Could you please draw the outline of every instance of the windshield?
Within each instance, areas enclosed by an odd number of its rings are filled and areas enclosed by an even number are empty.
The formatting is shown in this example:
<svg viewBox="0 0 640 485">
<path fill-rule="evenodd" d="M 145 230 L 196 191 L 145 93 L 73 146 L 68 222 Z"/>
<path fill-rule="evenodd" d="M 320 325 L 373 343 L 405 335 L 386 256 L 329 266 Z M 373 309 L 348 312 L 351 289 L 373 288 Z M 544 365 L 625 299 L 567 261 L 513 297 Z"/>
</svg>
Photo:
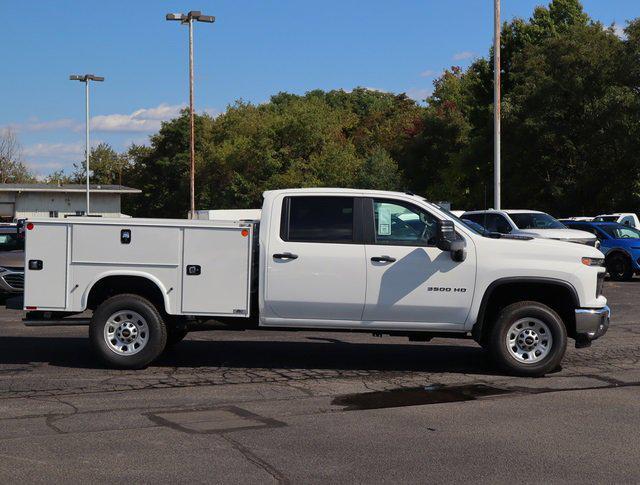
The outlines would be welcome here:
<svg viewBox="0 0 640 485">
<path fill-rule="evenodd" d="M 509 216 L 519 229 L 567 229 L 564 225 L 551 216 L 545 213 L 509 213 Z"/>
<path fill-rule="evenodd" d="M 618 216 L 599 216 L 595 218 L 594 217 L 594 222 L 617 222 L 618 218 Z"/>
<path fill-rule="evenodd" d="M 600 228 L 615 239 L 640 239 L 640 231 L 636 229 L 627 226 L 619 225 L 607 225 Z"/>
<path fill-rule="evenodd" d="M 0 251 L 20 250 L 24 249 L 24 239 L 18 237 L 17 233 L 12 233 L 8 234 L 0 234 Z"/>
</svg>

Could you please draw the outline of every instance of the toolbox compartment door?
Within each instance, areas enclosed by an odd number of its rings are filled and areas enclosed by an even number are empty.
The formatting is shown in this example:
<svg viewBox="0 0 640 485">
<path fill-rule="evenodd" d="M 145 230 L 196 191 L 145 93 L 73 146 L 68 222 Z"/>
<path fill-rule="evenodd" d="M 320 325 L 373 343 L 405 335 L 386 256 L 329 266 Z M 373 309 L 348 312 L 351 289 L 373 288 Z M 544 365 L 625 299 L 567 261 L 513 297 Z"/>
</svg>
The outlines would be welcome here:
<svg viewBox="0 0 640 485">
<path fill-rule="evenodd" d="M 182 276 L 182 313 L 189 315 L 224 315 L 245 317 L 249 315 L 250 269 L 252 229 L 239 227 L 185 227 L 184 233 Z"/>
<path fill-rule="evenodd" d="M 24 301 L 25 308 L 34 307 L 38 309 L 64 310 L 66 307 L 67 287 L 68 233 L 68 224 L 51 224 L 34 222 L 32 230 L 26 230 L 25 253 L 25 278 Z"/>
</svg>

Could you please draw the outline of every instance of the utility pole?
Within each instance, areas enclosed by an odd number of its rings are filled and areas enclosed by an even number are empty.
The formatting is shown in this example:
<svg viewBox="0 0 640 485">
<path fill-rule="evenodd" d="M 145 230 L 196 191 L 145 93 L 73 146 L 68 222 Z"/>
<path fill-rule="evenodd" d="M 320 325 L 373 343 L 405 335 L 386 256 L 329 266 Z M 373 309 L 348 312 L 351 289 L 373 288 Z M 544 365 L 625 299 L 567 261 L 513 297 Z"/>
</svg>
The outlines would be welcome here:
<svg viewBox="0 0 640 485">
<path fill-rule="evenodd" d="M 501 209 L 501 203 L 501 127 L 501 71 L 500 50 L 501 42 L 500 38 L 501 34 L 500 15 L 500 0 L 494 0 L 494 209 Z"/>
<path fill-rule="evenodd" d="M 190 115 L 190 218 L 195 217 L 195 126 L 194 103 L 194 70 L 193 47 L 193 21 L 211 23 L 215 22 L 215 17 L 204 15 L 199 11 L 191 11 L 187 14 L 177 13 L 166 14 L 166 20 L 171 21 L 180 21 L 182 25 L 187 24 L 189 34 L 189 93 Z"/>
<path fill-rule="evenodd" d="M 104 81 L 104 77 L 96 76 L 92 74 L 86 74 L 84 75 L 71 75 L 69 79 L 79 81 L 85 83 L 86 133 L 86 145 L 85 150 L 86 158 L 85 162 L 86 176 L 86 211 L 85 215 L 90 215 L 90 137 L 89 132 L 90 128 L 89 101 L 89 81 L 96 81 L 100 82 Z"/>
</svg>

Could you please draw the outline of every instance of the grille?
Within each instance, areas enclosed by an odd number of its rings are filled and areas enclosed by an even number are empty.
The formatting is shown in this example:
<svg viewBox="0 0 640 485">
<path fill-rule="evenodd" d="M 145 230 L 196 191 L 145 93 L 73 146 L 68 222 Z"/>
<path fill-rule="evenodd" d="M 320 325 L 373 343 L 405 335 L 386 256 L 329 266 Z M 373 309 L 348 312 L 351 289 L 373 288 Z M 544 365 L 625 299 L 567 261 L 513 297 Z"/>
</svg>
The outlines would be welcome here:
<svg viewBox="0 0 640 485">
<path fill-rule="evenodd" d="M 597 297 L 603 294 L 603 289 L 605 274 L 604 272 L 598 274 L 596 290 L 596 297 Z"/>
<path fill-rule="evenodd" d="M 25 275 L 16 273 L 14 274 L 10 274 L 3 277 L 6 283 L 10 286 L 16 289 L 23 289 L 24 287 L 24 276 Z"/>
</svg>

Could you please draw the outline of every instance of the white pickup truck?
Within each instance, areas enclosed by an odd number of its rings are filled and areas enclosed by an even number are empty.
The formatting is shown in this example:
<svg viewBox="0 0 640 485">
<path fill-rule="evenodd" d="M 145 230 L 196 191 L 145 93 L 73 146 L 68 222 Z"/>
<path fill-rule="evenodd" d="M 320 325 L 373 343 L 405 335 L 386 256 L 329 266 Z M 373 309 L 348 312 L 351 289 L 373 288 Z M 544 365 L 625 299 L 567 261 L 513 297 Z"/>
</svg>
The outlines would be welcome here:
<svg viewBox="0 0 640 485">
<path fill-rule="evenodd" d="M 346 189 L 291 189 L 265 192 L 260 220 L 233 221 L 77 218 L 60 220 L 32 219 L 26 225 L 25 288 L 23 305 L 28 325 L 59 325 L 84 322 L 76 316 L 90 308 L 90 340 L 97 354 L 111 367 L 140 369 L 154 361 L 169 343 L 179 341 L 198 321 L 215 319 L 238 328 L 350 331 L 403 336 L 418 342 L 437 337 L 472 338 L 488 349 L 501 368 L 519 375 L 540 376 L 558 367 L 570 336 L 580 348 L 607 332 L 610 311 L 602 294 L 604 254 L 592 247 L 549 240 L 499 235 L 484 236 L 445 210 L 414 194 Z"/>
</svg>

